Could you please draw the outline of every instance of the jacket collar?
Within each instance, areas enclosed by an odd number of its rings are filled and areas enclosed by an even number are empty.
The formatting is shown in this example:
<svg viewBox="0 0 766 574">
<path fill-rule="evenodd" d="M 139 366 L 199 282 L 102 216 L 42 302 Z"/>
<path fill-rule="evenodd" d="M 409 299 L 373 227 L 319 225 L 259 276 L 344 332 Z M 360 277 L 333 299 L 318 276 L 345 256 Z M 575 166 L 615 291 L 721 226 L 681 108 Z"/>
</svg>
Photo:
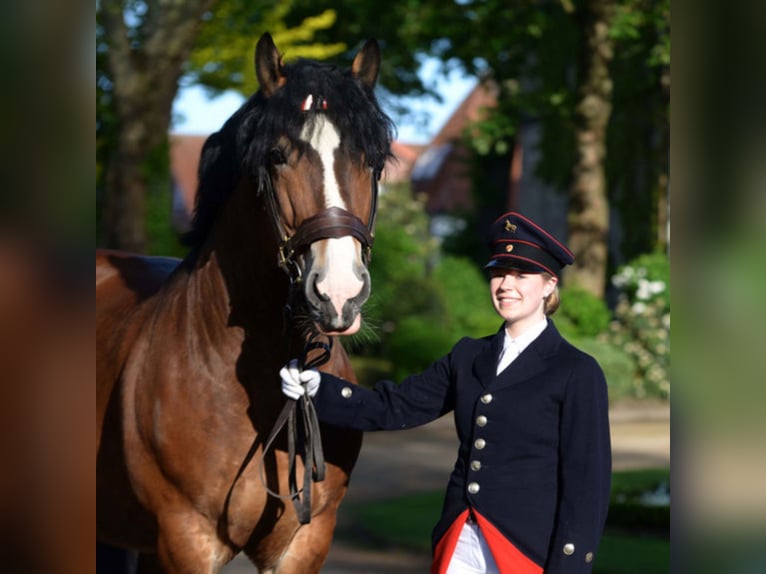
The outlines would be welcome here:
<svg viewBox="0 0 766 574">
<path fill-rule="evenodd" d="M 556 353 L 563 339 L 550 318 L 544 331 L 503 371 L 496 376 L 497 361 L 504 342 L 504 326 L 501 326 L 497 333 L 488 339 L 484 348 L 475 358 L 473 369 L 478 379 L 485 388 L 492 387 L 503 387 L 521 382 L 535 376 L 547 368 L 547 359 Z"/>
</svg>

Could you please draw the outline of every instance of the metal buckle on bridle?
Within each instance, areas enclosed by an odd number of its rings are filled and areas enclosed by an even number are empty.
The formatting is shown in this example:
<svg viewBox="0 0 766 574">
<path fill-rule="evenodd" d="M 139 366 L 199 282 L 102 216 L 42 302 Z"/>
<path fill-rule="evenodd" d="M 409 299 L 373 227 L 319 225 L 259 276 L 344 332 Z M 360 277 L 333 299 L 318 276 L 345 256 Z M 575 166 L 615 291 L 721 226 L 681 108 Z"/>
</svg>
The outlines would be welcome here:
<svg viewBox="0 0 766 574">
<path fill-rule="evenodd" d="M 280 245 L 278 249 L 278 265 L 287 275 L 291 285 L 299 285 L 302 281 L 302 268 L 294 258 L 295 253 L 293 249 L 290 249 L 288 254 L 287 250 L 289 238 L 285 238 Z"/>
</svg>

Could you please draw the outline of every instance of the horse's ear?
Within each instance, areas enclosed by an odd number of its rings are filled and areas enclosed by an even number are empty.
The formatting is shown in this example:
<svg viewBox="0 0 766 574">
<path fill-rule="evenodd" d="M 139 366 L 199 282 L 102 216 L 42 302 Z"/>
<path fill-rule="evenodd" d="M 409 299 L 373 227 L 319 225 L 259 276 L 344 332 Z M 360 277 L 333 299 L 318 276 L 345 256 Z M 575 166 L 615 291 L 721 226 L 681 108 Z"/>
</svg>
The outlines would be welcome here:
<svg viewBox="0 0 766 574">
<path fill-rule="evenodd" d="M 373 39 L 369 39 L 364 45 L 354 59 L 352 66 L 352 73 L 358 78 L 367 86 L 372 89 L 377 81 L 380 68 L 381 55 L 378 42 Z"/>
<path fill-rule="evenodd" d="M 270 34 L 265 32 L 258 41 L 255 51 L 255 69 L 259 84 L 265 95 L 269 97 L 285 83 L 286 79 L 283 73 L 283 64 L 282 60 Z"/>
</svg>

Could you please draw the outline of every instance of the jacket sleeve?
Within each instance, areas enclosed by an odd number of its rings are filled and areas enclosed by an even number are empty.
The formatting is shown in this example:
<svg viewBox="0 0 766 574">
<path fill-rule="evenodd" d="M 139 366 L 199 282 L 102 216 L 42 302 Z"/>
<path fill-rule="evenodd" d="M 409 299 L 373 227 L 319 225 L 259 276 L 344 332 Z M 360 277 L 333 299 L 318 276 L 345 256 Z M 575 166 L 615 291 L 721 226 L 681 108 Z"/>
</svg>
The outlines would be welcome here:
<svg viewBox="0 0 766 574">
<path fill-rule="evenodd" d="M 451 353 L 429 365 L 423 373 L 407 377 L 398 385 L 391 381 L 379 381 L 370 389 L 359 386 L 327 373 L 322 373 L 320 387 L 314 399 L 318 417 L 322 422 L 336 426 L 364 431 L 407 429 L 428 423 L 453 409 L 452 369 L 450 365 Z"/>
<path fill-rule="evenodd" d="M 586 360 L 581 361 L 568 382 L 561 413 L 560 426 L 558 494 L 558 512 L 545 569 L 545 574 L 590 574 L 606 519 L 609 501 L 611 478 L 611 450 L 608 408 L 607 387 L 603 372 L 595 359 L 586 355 Z"/>
</svg>

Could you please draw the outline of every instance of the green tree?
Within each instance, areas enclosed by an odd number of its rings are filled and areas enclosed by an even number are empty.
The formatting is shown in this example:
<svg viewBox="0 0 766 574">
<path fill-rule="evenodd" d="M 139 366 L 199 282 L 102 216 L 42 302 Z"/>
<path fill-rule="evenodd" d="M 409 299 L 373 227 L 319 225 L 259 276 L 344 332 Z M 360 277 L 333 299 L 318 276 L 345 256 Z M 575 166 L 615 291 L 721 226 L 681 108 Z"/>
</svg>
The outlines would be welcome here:
<svg viewBox="0 0 766 574">
<path fill-rule="evenodd" d="M 387 186 L 381 193 L 370 272 L 373 288 L 365 315 L 380 339 L 371 351 L 374 355 L 386 350 L 398 331 L 404 317 L 430 315 L 439 323 L 444 319 L 444 302 L 435 291 L 429 278 L 430 270 L 438 254 L 438 245 L 428 232 L 428 220 L 424 208 L 424 197 L 413 197 L 409 185 Z"/>
<path fill-rule="evenodd" d="M 600 292 L 605 284 L 607 232 L 611 190 L 621 190 L 616 206 L 623 212 L 624 226 L 632 238 L 648 235 L 632 231 L 645 229 L 649 220 L 654 227 L 654 236 L 630 247 L 631 252 L 646 252 L 645 241 L 667 241 L 663 235 L 667 180 L 667 123 L 666 106 L 669 81 L 669 0 L 561 0 L 557 2 L 525 2 L 518 0 L 472 0 L 448 4 L 435 0 L 390 0 L 382 11 L 377 4 L 355 0 L 302 0 L 249 2 L 245 0 L 208 1 L 195 17 L 187 5 L 185 9 L 199 40 L 194 50 L 187 44 L 188 64 L 179 51 L 172 83 L 175 88 L 180 73 L 217 91 L 231 87 L 250 94 L 250 45 L 266 28 L 274 34 L 286 56 L 338 54 L 341 60 L 354 52 L 346 46 L 372 36 L 380 41 L 384 55 L 381 84 L 389 94 L 432 94 L 434 85 L 424 85 L 417 73 L 424 55 L 439 57 L 445 72 L 455 67 L 497 83 L 500 102 L 492 117 L 470 135 L 478 153 L 496 155 L 495 167 L 509 160 L 518 123 L 529 116 L 538 119 L 543 128 L 540 175 L 571 195 L 570 238 L 580 257 L 571 275 L 593 292 Z M 102 145 L 101 135 L 131 133 L 120 106 L 113 105 L 118 81 L 107 63 L 121 54 L 110 45 L 114 42 L 102 15 L 113 3 L 99 3 L 99 86 L 107 104 L 99 118 L 100 159 L 119 146 Z M 119 16 L 133 9 L 133 20 L 121 18 L 130 39 L 127 60 L 162 63 L 163 54 L 146 51 L 165 19 L 156 14 L 168 7 L 156 1 L 117 3 Z M 629 198 L 652 196 L 653 217 L 646 217 Z M 646 142 L 650 136 L 637 137 L 638 131 L 660 133 L 661 145 L 628 146 L 626 142 Z M 152 107 L 162 93 L 166 82 L 151 84 L 150 96 L 140 106 Z M 163 136 L 167 127 L 147 116 L 151 134 Z M 639 162 L 632 160 L 632 152 L 649 147 L 654 151 Z M 648 184 L 638 174 L 650 165 L 654 181 Z M 651 121 L 631 122 L 631 117 L 651 117 Z M 637 106 L 635 100 L 662 103 Z"/>
<path fill-rule="evenodd" d="M 153 165 L 162 165 L 161 171 L 167 174 L 167 135 L 170 124 L 172 104 L 184 73 L 216 90 L 232 87 L 242 90 L 256 90 L 252 57 L 255 42 L 264 31 L 275 30 L 282 50 L 295 56 L 337 53 L 339 46 L 324 47 L 312 41 L 313 33 L 323 26 L 330 26 L 335 15 L 326 12 L 315 18 L 309 18 L 290 29 L 281 23 L 290 3 L 273 0 L 190 0 L 183 2 L 160 0 L 105 0 L 97 4 L 97 184 L 100 192 L 97 210 L 100 214 L 99 244 L 140 252 L 146 248 L 146 205 Z M 159 155 L 165 162 L 156 161 Z"/>
<path fill-rule="evenodd" d="M 666 252 L 669 242 L 669 170 L 670 142 L 668 117 L 670 101 L 670 59 L 669 0 L 626 0 L 619 4 L 611 31 L 616 47 L 616 55 L 612 69 L 614 81 L 613 113 L 607 136 L 608 155 L 606 165 L 608 181 L 620 183 L 611 187 L 610 201 L 619 215 L 623 230 L 623 240 L 619 248 L 625 262 L 643 253 L 657 250 Z"/>
<path fill-rule="evenodd" d="M 130 250 L 143 251 L 145 244 L 145 227 L 144 222 L 147 187 L 146 165 L 151 154 L 166 142 L 172 104 L 183 67 L 198 32 L 202 14 L 214 5 L 214 0 L 191 0 L 179 3 L 156 0 L 146 2 L 105 0 L 97 3 L 97 89 L 98 103 L 97 130 L 98 150 L 105 162 L 99 171 L 103 191 L 102 240 L 105 244 Z"/>
<path fill-rule="evenodd" d="M 629 73 L 614 77 L 615 59 L 624 71 L 626 62 L 633 64 L 632 73 L 635 77 L 637 62 L 654 89 L 643 93 L 642 109 L 632 108 L 633 124 L 645 130 L 648 123 L 662 139 L 651 165 L 662 163 L 663 151 L 667 152 L 667 117 L 649 103 L 663 100 L 662 83 L 669 65 L 669 3 L 665 0 L 562 0 L 558 2 L 490 1 L 461 3 L 459 10 L 435 12 L 435 22 L 449 40 L 439 44 L 439 56 L 448 61 L 455 58 L 468 70 L 495 83 L 499 92 L 497 109 L 471 132 L 469 138 L 479 156 L 510 157 L 519 124 L 525 117 L 538 120 L 542 128 L 541 158 L 537 174 L 569 194 L 569 242 L 577 256 L 575 265 L 567 271 L 567 280 L 599 296 L 604 292 L 608 270 L 607 249 L 611 189 L 631 187 L 645 196 L 654 195 L 657 214 L 664 200 L 653 183 L 636 190 L 637 172 L 648 167 L 623 156 L 608 174 L 606 170 L 609 143 L 617 143 L 619 136 L 608 139 L 608 129 L 614 113 L 613 98 L 616 89 L 623 96 L 632 92 L 623 85 L 614 86 L 616 78 L 628 84 L 632 81 Z M 647 217 L 632 210 L 632 221 L 647 222 Z M 624 127 L 627 114 L 621 110 L 617 111 Z M 624 138 L 636 137 L 635 130 L 620 135 Z M 503 198 L 497 198 L 497 206 L 503 205 Z M 636 115 L 644 120 L 637 124 Z M 630 219 L 630 209 L 624 210 Z"/>
<path fill-rule="evenodd" d="M 366 324 L 377 334 L 377 339 L 355 349 L 356 354 L 386 357 L 392 364 L 392 376 L 397 379 L 421 370 L 434 360 L 447 353 L 459 338 L 466 336 L 481 337 L 495 332 L 501 323 L 490 302 L 487 279 L 469 259 L 444 255 L 429 232 L 429 221 L 424 209 L 424 196 L 413 197 L 409 185 L 386 187 L 381 195 L 375 245 L 370 270 L 373 288 L 369 304 L 365 308 Z"/>
<path fill-rule="evenodd" d="M 215 10 L 205 13 L 198 38 L 186 66 L 183 81 L 189 84 L 198 84 L 208 88 L 213 94 L 232 89 L 249 98 L 259 87 L 253 71 L 253 50 L 259 36 L 267 31 L 271 34 L 285 61 L 306 58 L 325 60 L 336 56 L 349 49 L 347 43 L 339 39 L 326 43 L 315 41 L 317 33 L 336 25 L 337 15 L 335 9 L 311 10 L 293 26 L 288 26 L 285 22 L 293 7 L 294 0 L 255 2 L 251 0 L 221 0 Z"/>
</svg>

